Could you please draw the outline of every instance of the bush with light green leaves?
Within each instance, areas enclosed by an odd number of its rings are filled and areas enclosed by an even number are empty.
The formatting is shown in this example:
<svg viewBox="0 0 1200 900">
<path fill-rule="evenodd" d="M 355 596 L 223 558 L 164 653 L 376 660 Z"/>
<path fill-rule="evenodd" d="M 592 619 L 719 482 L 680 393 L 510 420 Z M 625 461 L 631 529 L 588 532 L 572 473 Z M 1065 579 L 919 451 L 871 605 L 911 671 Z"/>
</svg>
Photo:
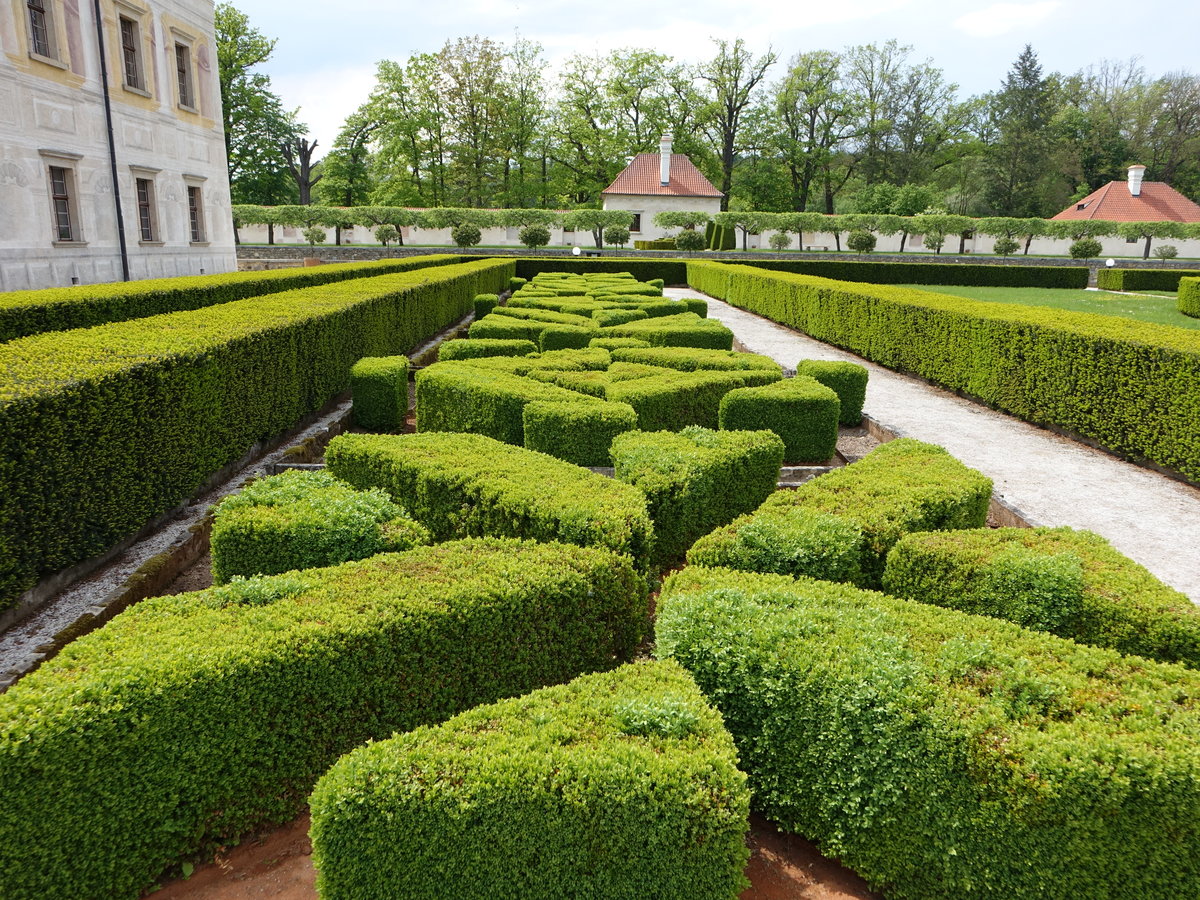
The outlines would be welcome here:
<svg viewBox="0 0 1200 900">
<path fill-rule="evenodd" d="M 869 374 L 865 367 L 848 361 L 816 360 L 800 360 L 796 367 L 796 375 L 813 378 L 836 393 L 840 402 L 839 423 L 848 426 L 858 426 L 861 422 Z"/>
<path fill-rule="evenodd" d="M 812 378 L 798 375 L 766 385 L 734 389 L 722 398 L 719 410 L 719 425 L 722 430 L 766 429 L 778 435 L 784 444 L 784 460 L 791 464 L 824 463 L 833 457 L 838 438 L 839 398 L 834 391 Z"/>
<path fill-rule="evenodd" d="M 605 467 L 610 465 L 609 451 L 614 437 L 637 428 L 637 414 L 628 404 L 604 402 L 587 403 L 571 402 L 533 401 L 523 407 L 523 423 L 525 447 L 583 467 Z"/>
<path fill-rule="evenodd" d="M 367 357 L 360 360 L 351 367 L 350 374 L 353 420 L 357 426 L 369 431 L 388 432 L 400 431 L 405 427 L 408 408 L 408 375 L 409 359 L 404 356 Z"/>
</svg>

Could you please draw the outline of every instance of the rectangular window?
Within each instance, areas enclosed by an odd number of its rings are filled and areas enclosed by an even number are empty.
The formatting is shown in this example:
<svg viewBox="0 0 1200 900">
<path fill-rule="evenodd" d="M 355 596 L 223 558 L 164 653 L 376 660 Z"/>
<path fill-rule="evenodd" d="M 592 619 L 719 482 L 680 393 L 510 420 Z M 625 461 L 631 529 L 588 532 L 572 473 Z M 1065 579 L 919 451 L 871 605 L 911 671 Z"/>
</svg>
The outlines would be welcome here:
<svg viewBox="0 0 1200 900">
<path fill-rule="evenodd" d="M 195 107 L 191 68 L 190 49 L 186 44 L 175 43 L 175 56 L 178 87 L 178 98 L 179 106 L 190 109 Z"/>
<path fill-rule="evenodd" d="M 137 22 L 122 15 L 119 19 L 122 58 L 125 86 L 137 90 L 146 90 L 142 71 L 140 37 L 140 30 Z"/>
<path fill-rule="evenodd" d="M 49 167 L 56 240 L 69 242 L 77 240 L 73 219 L 72 180 L 72 171 L 64 167 L 53 166 Z"/>
<path fill-rule="evenodd" d="M 138 177 L 136 181 L 137 209 L 141 241 L 150 242 L 155 242 L 154 188 L 153 180 Z"/>
<path fill-rule="evenodd" d="M 641 213 L 635 213 L 633 216 L 633 220 L 630 226 L 630 233 L 641 233 Z"/>
<path fill-rule="evenodd" d="M 200 243 L 204 241 L 204 225 L 201 188 L 197 186 L 187 186 L 188 199 L 190 234 L 192 243 Z"/>
<path fill-rule="evenodd" d="M 30 49 L 33 54 L 51 59 L 56 58 L 52 19 L 46 7 L 45 0 L 27 0 L 28 15 L 30 38 Z"/>
</svg>

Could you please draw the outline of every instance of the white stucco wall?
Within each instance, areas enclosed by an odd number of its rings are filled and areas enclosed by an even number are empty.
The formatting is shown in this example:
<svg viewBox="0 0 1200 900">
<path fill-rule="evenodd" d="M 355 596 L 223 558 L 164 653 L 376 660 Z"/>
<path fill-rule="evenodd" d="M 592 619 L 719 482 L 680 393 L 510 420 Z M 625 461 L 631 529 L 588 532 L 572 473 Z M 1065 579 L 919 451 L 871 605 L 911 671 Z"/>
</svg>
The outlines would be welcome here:
<svg viewBox="0 0 1200 900">
<path fill-rule="evenodd" d="M 212 0 L 139 0 L 128 5 L 102 0 L 117 171 L 131 279 L 235 271 L 236 263 L 213 34 Z M 120 280 L 121 274 L 116 206 L 100 75 L 99 54 L 92 4 L 46 0 L 55 31 L 59 64 L 31 55 L 25 2 L 0 5 L 0 291 Z M 57 242 L 49 182 L 49 166 L 72 168 L 78 242 Z M 145 91 L 126 89 L 121 67 L 118 15 L 136 17 L 140 30 Z M 176 40 L 190 44 L 195 112 L 178 108 L 173 54 Z M 155 241 L 142 244 L 135 187 L 137 177 L 154 183 Z M 205 241 L 191 243 L 187 185 L 201 189 Z"/>
<path fill-rule="evenodd" d="M 665 229 L 655 225 L 653 219 L 657 213 L 665 211 L 700 211 L 714 215 L 720 211 L 720 198 L 658 196 L 656 195 L 630 195 L 604 194 L 603 209 L 627 210 L 641 215 L 641 230 L 632 235 L 632 240 L 655 240 L 676 233 L 678 229 Z"/>
</svg>

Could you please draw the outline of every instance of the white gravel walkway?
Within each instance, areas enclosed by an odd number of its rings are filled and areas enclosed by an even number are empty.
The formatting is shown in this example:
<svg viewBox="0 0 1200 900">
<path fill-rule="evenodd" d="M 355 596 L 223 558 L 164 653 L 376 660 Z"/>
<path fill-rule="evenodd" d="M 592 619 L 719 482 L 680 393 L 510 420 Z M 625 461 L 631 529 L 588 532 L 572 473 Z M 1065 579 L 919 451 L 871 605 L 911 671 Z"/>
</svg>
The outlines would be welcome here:
<svg viewBox="0 0 1200 900">
<path fill-rule="evenodd" d="M 1097 532 L 1164 581 L 1200 604 L 1200 490 L 937 388 L 915 378 L 899 374 L 767 320 L 691 290 L 668 289 L 671 297 L 696 296 L 709 300 L 709 317 L 726 324 L 749 351 L 767 355 L 789 368 L 804 358 L 855 361 L 871 371 L 864 411 L 885 426 L 901 434 L 943 446 L 962 461 L 994 479 L 996 495 L 1017 508 L 1034 524 L 1081 528 Z"/>
</svg>

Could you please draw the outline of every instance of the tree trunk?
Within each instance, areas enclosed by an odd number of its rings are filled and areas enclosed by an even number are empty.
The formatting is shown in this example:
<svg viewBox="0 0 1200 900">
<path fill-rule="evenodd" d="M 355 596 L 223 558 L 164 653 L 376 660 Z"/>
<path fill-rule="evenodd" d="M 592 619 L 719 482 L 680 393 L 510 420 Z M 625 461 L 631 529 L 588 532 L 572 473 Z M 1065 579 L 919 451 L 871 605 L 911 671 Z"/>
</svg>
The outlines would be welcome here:
<svg viewBox="0 0 1200 900">
<path fill-rule="evenodd" d="M 1032 235 L 1027 237 L 1025 242 L 1023 255 L 1027 256 L 1033 239 Z"/>
<path fill-rule="evenodd" d="M 275 244 L 274 235 L 274 224 L 269 222 L 268 226 L 268 244 L 273 246 Z"/>
<path fill-rule="evenodd" d="M 902 237 L 899 252 L 902 253 L 904 252 L 908 235 L 908 231 L 901 231 Z"/>
<path fill-rule="evenodd" d="M 339 225 L 335 225 L 335 246 L 341 246 L 342 242 L 342 227 L 339 223 Z"/>
<path fill-rule="evenodd" d="M 1145 240 L 1143 257 L 1144 261 L 1149 259 L 1152 238 L 1148 234 Z"/>
</svg>

